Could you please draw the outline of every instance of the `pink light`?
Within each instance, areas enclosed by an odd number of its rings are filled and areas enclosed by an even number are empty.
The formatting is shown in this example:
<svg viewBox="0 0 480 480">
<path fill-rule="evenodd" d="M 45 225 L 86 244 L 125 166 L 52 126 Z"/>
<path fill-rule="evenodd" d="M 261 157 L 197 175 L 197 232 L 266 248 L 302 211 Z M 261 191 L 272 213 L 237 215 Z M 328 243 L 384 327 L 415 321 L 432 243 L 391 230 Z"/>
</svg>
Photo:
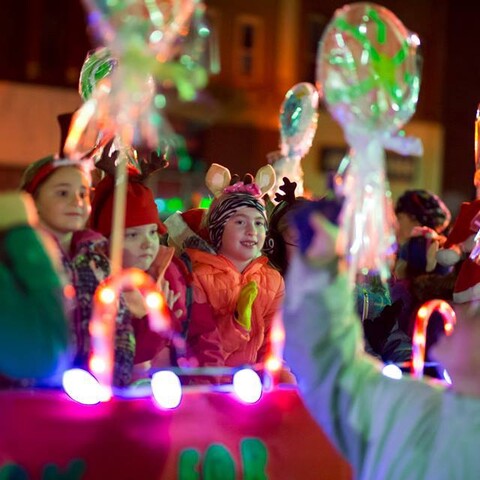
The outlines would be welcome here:
<svg viewBox="0 0 480 480">
<path fill-rule="evenodd" d="M 446 301 L 435 299 L 427 302 L 420 307 L 417 313 L 414 330 L 412 348 L 413 346 L 412 369 L 412 376 L 418 378 L 422 378 L 423 374 L 425 355 L 426 334 L 427 326 L 433 312 L 438 311 L 442 316 L 444 323 L 444 330 L 446 335 L 450 335 L 453 331 L 456 322 L 456 318 L 454 310 Z"/>
<path fill-rule="evenodd" d="M 278 372 L 283 364 L 283 354 L 285 339 L 285 332 L 283 324 L 283 320 L 280 312 L 277 312 L 274 317 L 270 333 L 270 350 L 267 355 L 267 358 L 265 362 L 265 368 L 271 373 Z"/>
</svg>

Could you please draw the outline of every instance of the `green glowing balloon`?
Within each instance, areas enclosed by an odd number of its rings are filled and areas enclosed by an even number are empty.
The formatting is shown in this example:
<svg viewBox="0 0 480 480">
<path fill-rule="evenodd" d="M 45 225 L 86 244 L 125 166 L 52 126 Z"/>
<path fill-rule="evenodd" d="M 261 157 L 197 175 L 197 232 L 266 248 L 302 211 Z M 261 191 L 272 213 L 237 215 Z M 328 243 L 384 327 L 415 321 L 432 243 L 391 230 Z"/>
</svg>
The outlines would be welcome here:
<svg viewBox="0 0 480 480">
<path fill-rule="evenodd" d="M 337 10 L 333 18 L 326 28 L 319 45 L 317 60 L 317 86 L 332 116 L 343 126 L 353 122 L 359 127 L 378 132 L 395 132 L 408 121 L 416 110 L 420 85 L 421 58 L 418 52 L 419 42 L 417 35 L 409 32 L 402 23 L 390 10 L 372 3 L 354 3 Z"/>
<path fill-rule="evenodd" d="M 109 49 L 102 47 L 88 52 L 80 73 L 79 84 L 79 93 L 84 101 L 88 100 L 91 96 L 95 87 L 99 81 L 111 75 L 111 74 L 117 65 L 117 60 L 113 58 L 109 50 Z"/>
</svg>

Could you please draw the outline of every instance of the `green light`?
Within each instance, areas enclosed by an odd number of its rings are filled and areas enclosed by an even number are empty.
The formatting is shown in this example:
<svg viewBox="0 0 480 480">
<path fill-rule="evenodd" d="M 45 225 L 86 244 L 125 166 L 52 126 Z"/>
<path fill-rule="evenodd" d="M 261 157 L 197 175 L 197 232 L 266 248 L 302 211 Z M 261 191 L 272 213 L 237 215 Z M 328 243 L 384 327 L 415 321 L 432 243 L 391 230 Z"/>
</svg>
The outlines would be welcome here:
<svg viewBox="0 0 480 480">
<path fill-rule="evenodd" d="M 213 199 L 209 197 L 204 197 L 200 200 L 199 204 L 199 208 L 205 208 L 205 209 L 209 208 L 210 204 L 212 203 Z"/>
<path fill-rule="evenodd" d="M 210 31 L 208 27 L 204 26 L 203 26 L 199 28 L 198 33 L 199 36 L 205 38 L 203 37 L 207 37 L 210 35 Z"/>
<path fill-rule="evenodd" d="M 161 94 L 157 94 L 154 98 L 154 104 L 156 108 L 163 109 L 166 105 L 166 100 L 165 96 Z"/>
<path fill-rule="evenodd" d="M 166 202 L 166 210 L 171 212 L 182 211 L 183 211 L 184 207 L 183 201 L 181 198 L 177 197 L 172 197 L 174 198 L 167 199 Z"/>
<path fill-rule="evenodd" d="M 193 162 L 191 158 L 188 154 L 181 154 L 183 155 L 179 155 L 178 165 L 178 169 L 183 172 L 191 170 Z"/>
</svg>

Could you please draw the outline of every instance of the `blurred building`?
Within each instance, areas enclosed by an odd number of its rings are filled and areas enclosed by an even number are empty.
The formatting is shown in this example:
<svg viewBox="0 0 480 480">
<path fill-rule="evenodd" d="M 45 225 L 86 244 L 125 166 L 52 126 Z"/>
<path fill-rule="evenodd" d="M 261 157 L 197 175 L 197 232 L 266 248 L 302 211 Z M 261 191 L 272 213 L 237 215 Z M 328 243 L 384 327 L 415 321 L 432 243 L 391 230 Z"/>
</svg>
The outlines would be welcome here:
<svg viewBox="0 0 480 480">
<path fill-rule="evenodd" d="M 317 45 L 324 28 L 334 13 L 345 2 L 326 0 L 206 0 L 208 16 L 219 45 L 220 72 L 210 78 L 208 86 L 193 103 L 181 103 L 170 93 L 167 105 L 169 117 L 175 128 L 185 138 L 185 148 L 157 181 L 165 196 L 188 196 L 188 191 L 201 189 L 203 171 L 212 162 L 222 163 L 236 173 L 254 172 L 265 163 L 267 154 L 279 147 L 279 111 L 286 92 L 298 82 L 314 82 Z M 21 172 L 29 162 L 57 150 L 58 132 L 55 116 L 59 113 L 75 110 L 81 103 L 77 88 L 79 73 L 87 51 L 95 46 L 88 35 L 85 13 L 80 0 L 2 0 L 3 14 L 0 19 L 0 109 L 0 189 L 16 186 Z M 420 98 L 416 114 L 404 130 L 423 139 L 425 151 L 422 159 L 389 156 L 387 166 L 394 195 L 409 187 L 424 187 L 446 195 L 456 194 L 470 198 L 473 193 L 473 123 L 478 100 L 475 89 L 480 73 L 480 67 L 476 66 L 474 22 L 480 8 L 460 6 L 449 0 L 386 0 L 381 3 L 393 11 L 405 25 L 420 36 L 424 61 Z M 321 108 L 317 132 L 311 151 L 303 161 L 306 187 L 317 195 L 324 192 L 327 171 L 337 166 L 346 147 L 341 130 Z"/>
</svg>

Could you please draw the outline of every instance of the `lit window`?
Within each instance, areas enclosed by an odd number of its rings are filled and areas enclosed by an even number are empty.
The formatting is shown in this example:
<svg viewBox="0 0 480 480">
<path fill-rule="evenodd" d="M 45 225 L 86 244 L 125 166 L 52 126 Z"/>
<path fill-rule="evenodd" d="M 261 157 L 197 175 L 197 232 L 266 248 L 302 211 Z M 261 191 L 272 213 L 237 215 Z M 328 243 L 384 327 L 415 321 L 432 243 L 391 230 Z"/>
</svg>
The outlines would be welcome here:
<svg viewBox="0 0 480 480">
<path fill-rule="evenodd" d="M 256 83 L 262 81 L 263 73 L 264 56 L 263 52 L 264 46 L 264 27 L 262 19 L 258 17 L 242 15 L 237 18 L 235 24 L 234 69 L 235 79 L 241 83 Z"/>
</svg>

